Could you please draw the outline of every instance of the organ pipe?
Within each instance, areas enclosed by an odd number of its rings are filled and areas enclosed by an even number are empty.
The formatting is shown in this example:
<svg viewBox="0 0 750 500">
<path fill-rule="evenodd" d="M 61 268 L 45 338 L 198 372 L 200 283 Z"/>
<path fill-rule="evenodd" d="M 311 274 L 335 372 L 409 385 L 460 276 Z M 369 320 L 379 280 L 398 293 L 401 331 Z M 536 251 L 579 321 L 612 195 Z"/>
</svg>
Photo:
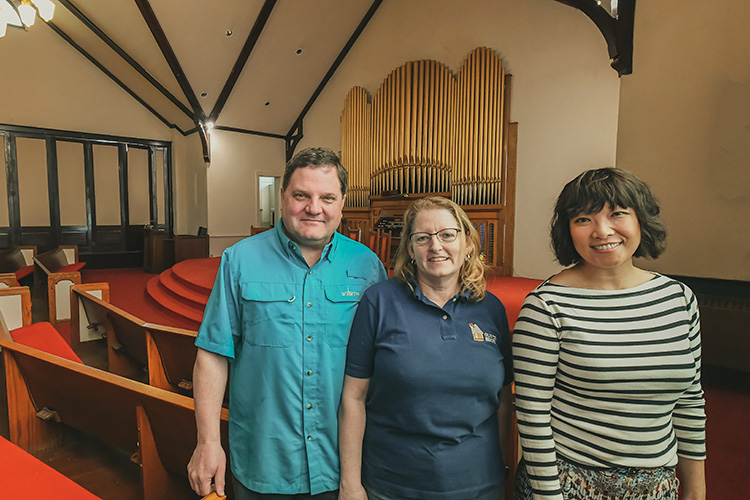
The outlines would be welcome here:
<svg viewBox="0 0 750 500">
<path fill-rule="evenodd" d="M 461 205 L 498 205 L 503 203 L 502 194 L 507 138 L 509 90 L 501 60 L 492 49 L 478 48 L 471 52 L 455 77 L 444 64 L 430 60 L 411 61 L 391 72 L 371 98 L 365 88 L 353 87 L 347 96 L 342 114 L 341 157 L 351 179 L 347 207 L 368 207 L 370 195 L 381 195 L 385 192 L 412 193 L 450 192 L 454 201 Z"/>
</svg>

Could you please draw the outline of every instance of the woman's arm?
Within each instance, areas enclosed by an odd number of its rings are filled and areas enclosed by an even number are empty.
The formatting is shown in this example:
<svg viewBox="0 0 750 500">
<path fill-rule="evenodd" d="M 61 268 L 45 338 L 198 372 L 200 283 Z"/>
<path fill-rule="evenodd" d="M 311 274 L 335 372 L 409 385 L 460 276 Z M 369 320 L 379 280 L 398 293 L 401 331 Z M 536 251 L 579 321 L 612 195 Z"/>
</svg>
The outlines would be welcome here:
<svg viewBox="0 0 750 500">
<path fill-rule="evenodd" d="M 551 424 L 551 410 L 560 349 L 557 322 L 543 300 L 533 292 L 526 298 L 515 327 L 512 340 L 515 389 L 515 403 L 518 428 L 526 469 L 528 471 L 535 500 L 562 500 L 563 496 L 558 476 L 555 445 Z"/>
<path fill-rule="evenodd" d="M 683 500 L 706 500 L 705 460 L 694 460 L 683 457 L 679 457 L 678 464 L 683 491 L 681 498 Z"/>
<path fill-rule="evenodd" d="M 365 403 L 371 379 L 361 379 L 345 375 L 339 412 L 339 446 L 341 473 L 339 499 L 344 500 L 366 500 L 367 496 L 361 481 L 362 448 L 365 428 L 366 416 Z"/>
</svg>

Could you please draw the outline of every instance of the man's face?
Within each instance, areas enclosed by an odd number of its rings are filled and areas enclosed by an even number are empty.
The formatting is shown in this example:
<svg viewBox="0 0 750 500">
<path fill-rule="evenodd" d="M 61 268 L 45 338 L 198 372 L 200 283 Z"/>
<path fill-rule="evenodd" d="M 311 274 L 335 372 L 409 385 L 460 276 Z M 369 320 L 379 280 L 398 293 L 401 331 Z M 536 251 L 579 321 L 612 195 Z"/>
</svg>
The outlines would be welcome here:
<svg viewBox="0 0 750 500">
<path fill-rule="evenodd" d="M 288 237 L 304 248 L 320 250 L 327 244 L 340 224 L 345 197 L 341 192 L 340 182 L 335 167 L 331 166 L 315 167 L 302 167 L 295 170 L 291 177 L 287 188 L 281 190 L 282 200 L 282 215 L 283 225 Z"/>
</svg>

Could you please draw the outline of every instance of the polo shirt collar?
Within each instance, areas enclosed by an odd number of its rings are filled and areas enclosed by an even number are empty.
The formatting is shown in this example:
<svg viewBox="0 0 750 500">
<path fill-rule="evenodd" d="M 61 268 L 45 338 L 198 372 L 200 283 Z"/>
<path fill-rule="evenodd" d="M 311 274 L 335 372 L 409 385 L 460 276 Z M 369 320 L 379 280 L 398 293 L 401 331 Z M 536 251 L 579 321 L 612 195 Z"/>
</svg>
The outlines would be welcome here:
<svg viewBox="0 0 750 500">
<path fill-rule="evenodd" d="M 411 280 L 409 285 L 413 292 L 414 297 L 418 300 L 426 304 L 432 304 L 432 301 L 425 296 L 421 290 L 416 280 Z M 469 300 L 470 295 L 468 291 L 461 291 L 453 296 L 461 301 L 465 301 Z"/>
</svg>

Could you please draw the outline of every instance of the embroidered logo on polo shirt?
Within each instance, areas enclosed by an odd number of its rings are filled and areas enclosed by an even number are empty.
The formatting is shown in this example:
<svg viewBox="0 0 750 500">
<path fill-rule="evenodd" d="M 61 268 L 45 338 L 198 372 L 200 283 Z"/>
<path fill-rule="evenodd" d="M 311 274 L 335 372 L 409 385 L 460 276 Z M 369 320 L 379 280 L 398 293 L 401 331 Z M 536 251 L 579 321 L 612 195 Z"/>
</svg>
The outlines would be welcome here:
<svg viewBox="0 0 750 500">
<path fill-rule="evenodd" d="M 480 327 L 473 323 L 469 323 L 470 329 L 474 340 L 478 342 L 488 342 L 496 344 L 496 336 L 482 331 Z"/>
<path fill-rule="evenodd" d="M 341 293 L 342 296 L 349 297 L 359 296 L 361 294 L 360 293 L 356 291 L 351 291 L 347 286 L 347 290 Z"/>
</svg>

